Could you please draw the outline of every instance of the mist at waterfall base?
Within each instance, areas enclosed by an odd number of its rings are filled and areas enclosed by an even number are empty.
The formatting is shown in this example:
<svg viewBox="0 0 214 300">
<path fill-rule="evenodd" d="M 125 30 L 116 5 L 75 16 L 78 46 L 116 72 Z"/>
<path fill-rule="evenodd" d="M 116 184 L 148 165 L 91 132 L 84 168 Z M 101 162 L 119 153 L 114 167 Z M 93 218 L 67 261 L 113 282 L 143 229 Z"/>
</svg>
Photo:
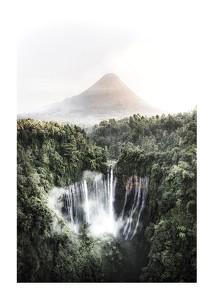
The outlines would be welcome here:
<svg viewBox="0 0 214 300">
<path fill-rule="evenodd" d="M 49 194 L 48 202 L 50 207 L 59 217 L 64 219 L 74 232 L 78 234 L 80 228 L 82 224 L 89 224 L 89 230 L 92 235 L 97 236 L 107 233 L 114 235 L 115 237 L 119 235 L 125 240 L 131 240 L 136 234 L 139 228 L 141 216 L 145 206 L 145 202 L 148 191 L 148 181 L 147 177 L 131 176 L 123 183 L 123 188 L 124 192 L 121 200 L 120 198 L 121 207 L 120 212 L 115 212 L 114 204 L 115 200 L 116 190 L 118 187 L 118 180 L 114 173 L 114 165 L 110 165 L 106 175 L 100 173 L 88 171 L 84 172 L 82 180 L 64 188 L 53 188 Z"/>
</svg>

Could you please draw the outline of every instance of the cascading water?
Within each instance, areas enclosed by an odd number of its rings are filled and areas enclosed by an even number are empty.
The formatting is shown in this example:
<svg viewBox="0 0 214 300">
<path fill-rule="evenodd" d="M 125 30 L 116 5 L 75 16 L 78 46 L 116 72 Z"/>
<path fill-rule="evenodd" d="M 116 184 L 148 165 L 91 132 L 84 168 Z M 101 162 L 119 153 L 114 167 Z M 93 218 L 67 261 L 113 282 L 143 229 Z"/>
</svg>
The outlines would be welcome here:
<svg viewBox="0 0 214 300">
<path fill-rule="evenodd" d="M 137 177 L 135 176 L 133 179 L 132 177 L 129 179 L 133 184 L 128 192 L 132 191 L 134 184 L 134 198 L 132 206 L 128 216 L 125 221 L 125 225 L 123 230 L 123 234 L 126 241 L 130 236 L 130 239 L 134 237 L 136 233 L 138 228 L 141 215 L 143 210 L 145 206 L 145 202 L 148 191 L 148 181 L 147 177 L 143 178 Z M 127 202 L 127 198 L 128 194 L 126 190 L 126 194 L 125 198 L 123 212 Z"/>
<path fill-rule="evenodd" d="M 89 206 L 88 191 L 87 184 L 86 180 L 83 181 L 84 191 L 85 206 L 85 210 L 86 218 L 87 223 L 90 223 L 90 215 Z"/>
<path fill-rule="evenodd" d="M 117 179 L 114 174 L 114 166 L 110 165 L 107 175 L 97 173 L 88 171 L 84 172 L 83 180 L 73 184 L 65 188 L 55 188 L 50 192 L 49 199 L 49 203 L 52 209 L 60 216 L 64 218 L 77 233 L 81 224 L 86 223 L 90 224 L 90 230 L 92 234 L 97 235 L 107 232 L 115 235 L 121 233 L 125 240 L 133 238 L 137 232 L 139 225 L 141 215 L 145 205 L 148 187 L 148 182 L 147 178 L 133 176 L 128 179 L 125 184 L 126 186 L 124 201 L 120 215 L 118 217 L 114 210 L 115 192 Z"/>
<path fill-rule="evenodd" d="M 114 213 L 113 206 L 114 198 L 115 184 L 113 182 L 113 168 L 114 167 L 110 166 L 110 170 L 109 187 L 109 197 L 108 195 L 109 201 L 109 218 L 110 224 L 109 224 L 111 227 L 111 231 L 112 231 L 114 223 Z"/>
</svg>

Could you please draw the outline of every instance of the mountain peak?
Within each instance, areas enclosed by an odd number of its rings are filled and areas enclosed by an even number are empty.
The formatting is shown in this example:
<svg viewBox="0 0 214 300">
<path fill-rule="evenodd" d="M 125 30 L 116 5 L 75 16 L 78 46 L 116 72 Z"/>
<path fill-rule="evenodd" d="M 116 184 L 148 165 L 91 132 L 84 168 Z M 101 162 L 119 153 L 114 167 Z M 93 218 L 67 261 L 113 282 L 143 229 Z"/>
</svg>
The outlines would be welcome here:
<svg viewBox="0 0 214 300">
<path fill-rule="evenodd" d="M 112 73 L 108 73 L 104 75 L 101 79 L 119 79 L 119 78 L 116 74 Z"/>
<path fill-rule="evenodd" d="M 67 99 L 42 113 L 36 115 L 36 118 L 62 121 L 71 121 L 77 124 L 94 124 L 106 119 L 112 118 L 119 119 L 138 113 L 144 115 L 152 115 L 157 114 L 157 110 L 139 97 L 123 83 L 117 75 L 113 73 L 108 73 L 103 76 L 89 88 L 80 94 Z"/>
<path fill-rule="evenodd" d="M 106 74 L 98 80 L 95 84 L 95 85 L 99 84 L 104 85 L 102 84 L 111 85 L 114 83 L 122 83 L 122 82 L 116 74 L 112 73 L 107 73 L 109 74 Z"/>
<path fill-rule="evenodd" d="M 127 92 L 128 88 L 127 87 L 120 79 L 116 74 L 112 73 L 107 73 L 109 74 L 106 74 L 102 77 L 94 84 L 81 94 L 82 95 L 88 94 L 86 95 L 93 94 L 93 95 L 96 93 L 111 93 L 117 91 L 122 91 Z"/>
</svg>

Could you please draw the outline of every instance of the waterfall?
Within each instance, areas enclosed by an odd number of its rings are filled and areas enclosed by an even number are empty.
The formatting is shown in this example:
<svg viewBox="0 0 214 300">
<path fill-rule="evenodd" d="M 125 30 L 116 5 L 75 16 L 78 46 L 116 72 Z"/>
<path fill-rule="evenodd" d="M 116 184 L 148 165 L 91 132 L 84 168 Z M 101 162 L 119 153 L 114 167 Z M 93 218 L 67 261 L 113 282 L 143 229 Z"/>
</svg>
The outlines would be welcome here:
<svg viewBox="0 0 214 300">
<path fill-rule="evenodd" d="M 75 232 L 78 233 L 80 225 L 87 222 L 90 226 L 88 227 L 92 234 L 97 235 L 107 232 L 114 235 L 121 234 L 125 240 L 132 239 L 136 234 L 141 223 L 141 217 L 145 204 L 147 193 L 148 179 L 145 177 L 132 176 L 125 181 L 125 187 L 124 202 L 120 213 L 116 214 L 114 210 L 115 193 L 117 181 L 117 179 L 114 173 L 114 165 L 110 164 L 107 175 L 89 171 L 84 172 L 82 181 L 74 183 L 66 188 L 54 188 L 49 195 L 49 203 L 51 207 L 59 216 L 64 218 Z"/>
<path fill-rule="evenodd" d="M 147 194 L 148 186 L 148 181 L 147 177 L 143 178 L 135 176 L 134 177 L 130 177 L 128 181 L 128 185 L 127 189 L 130 189 L 129 192 L 126 189 L 125 199 L 121 217 L 124 218 L 124 211 L 127 201 L 128 193 L 133 192 L 134 192 L 134 197 L 130 199 L 132 200 L 132 204 L 131 209 L 128 216 L 125 220 L 125 225 L 123 231 L 123 235 L 126 241 L 130 236 L 131 240 L 135 235 L 137 232 L 138 227 L 140 222 L 140 218 L 143 210 L 145 206 L 145 202 Z M 132 184 L 129 183 L 131 182 Z"/>
<path fill-rule="evenodd" d="M 86 217 L 87 224 L 88 223 L 90 223 L 90 219 L 89 206 L 88 191 L 87 184 L 86 180 L 83 181 L 84 193 L 85 203 L 85 207 L 86 213 L 85 211 Z"/>
<path fill-rule="evenodd" d="M 128 194 L 128 190 L 126 188 L 125 199 L 124 204 L 122 210 L 121 216 L 120 217 L 122 221 L 123 219 L 124 211 L 126 206 Z"/>
<path fill-rule="evenodd" d="M 111 164 L 110 168 L 109 181 L 109 188 L 108 186 L 109 193 L 109 201 L 108 199 L 109 205 L 109 224 L 112 228 L 114 225 L 114 212 L 113 205 L 115 193 L 115 186 L 116 180 L 113 179 L 113 167 Z M 112 231 L 113 227 L 111 230 Z"/>
<path fill-rule="evenodd" d="M 148 181 L 147 177 L 143 178 L 142 179 L 144 186 L 143 191 L 142 202 L 140 210 L 138 214 L 137 221 L 133 234 L 131 238 L 133 238 L 135 235 L 137 231 L 137 229 L 139 225 L 139 223 L 140 217 L 145 205 L 145 201 L 148 191 Z"/>
</svg>

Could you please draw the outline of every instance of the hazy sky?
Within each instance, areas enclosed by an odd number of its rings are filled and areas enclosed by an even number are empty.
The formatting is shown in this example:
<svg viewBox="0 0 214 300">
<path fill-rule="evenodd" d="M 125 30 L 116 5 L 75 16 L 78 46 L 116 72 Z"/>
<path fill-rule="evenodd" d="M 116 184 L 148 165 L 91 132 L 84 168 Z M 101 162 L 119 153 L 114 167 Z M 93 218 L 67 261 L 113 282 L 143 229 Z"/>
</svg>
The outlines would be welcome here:
<svg viewBox="0 0 214 300">
<path fill-rule="evenodd" d="M 42 2 L 22 1 L 25 8 L 18 25 L 18 113 L 30 111 L 53 102 L 57 102 L 82 92 L 102 76 L 107 73 L 116 73 L 125 84 L 146 101 L 160 108 L 174 112 L 192 109 L 200 100 L 202 95 L 198 88 L 203 81 L 203 61 L 199 60 L 207 34 L 202 29 L 204 7 L 202 8 L 197 1 L 92 1 L 61 1 L 60 6 L 51 1 Z"/>
</svg>

